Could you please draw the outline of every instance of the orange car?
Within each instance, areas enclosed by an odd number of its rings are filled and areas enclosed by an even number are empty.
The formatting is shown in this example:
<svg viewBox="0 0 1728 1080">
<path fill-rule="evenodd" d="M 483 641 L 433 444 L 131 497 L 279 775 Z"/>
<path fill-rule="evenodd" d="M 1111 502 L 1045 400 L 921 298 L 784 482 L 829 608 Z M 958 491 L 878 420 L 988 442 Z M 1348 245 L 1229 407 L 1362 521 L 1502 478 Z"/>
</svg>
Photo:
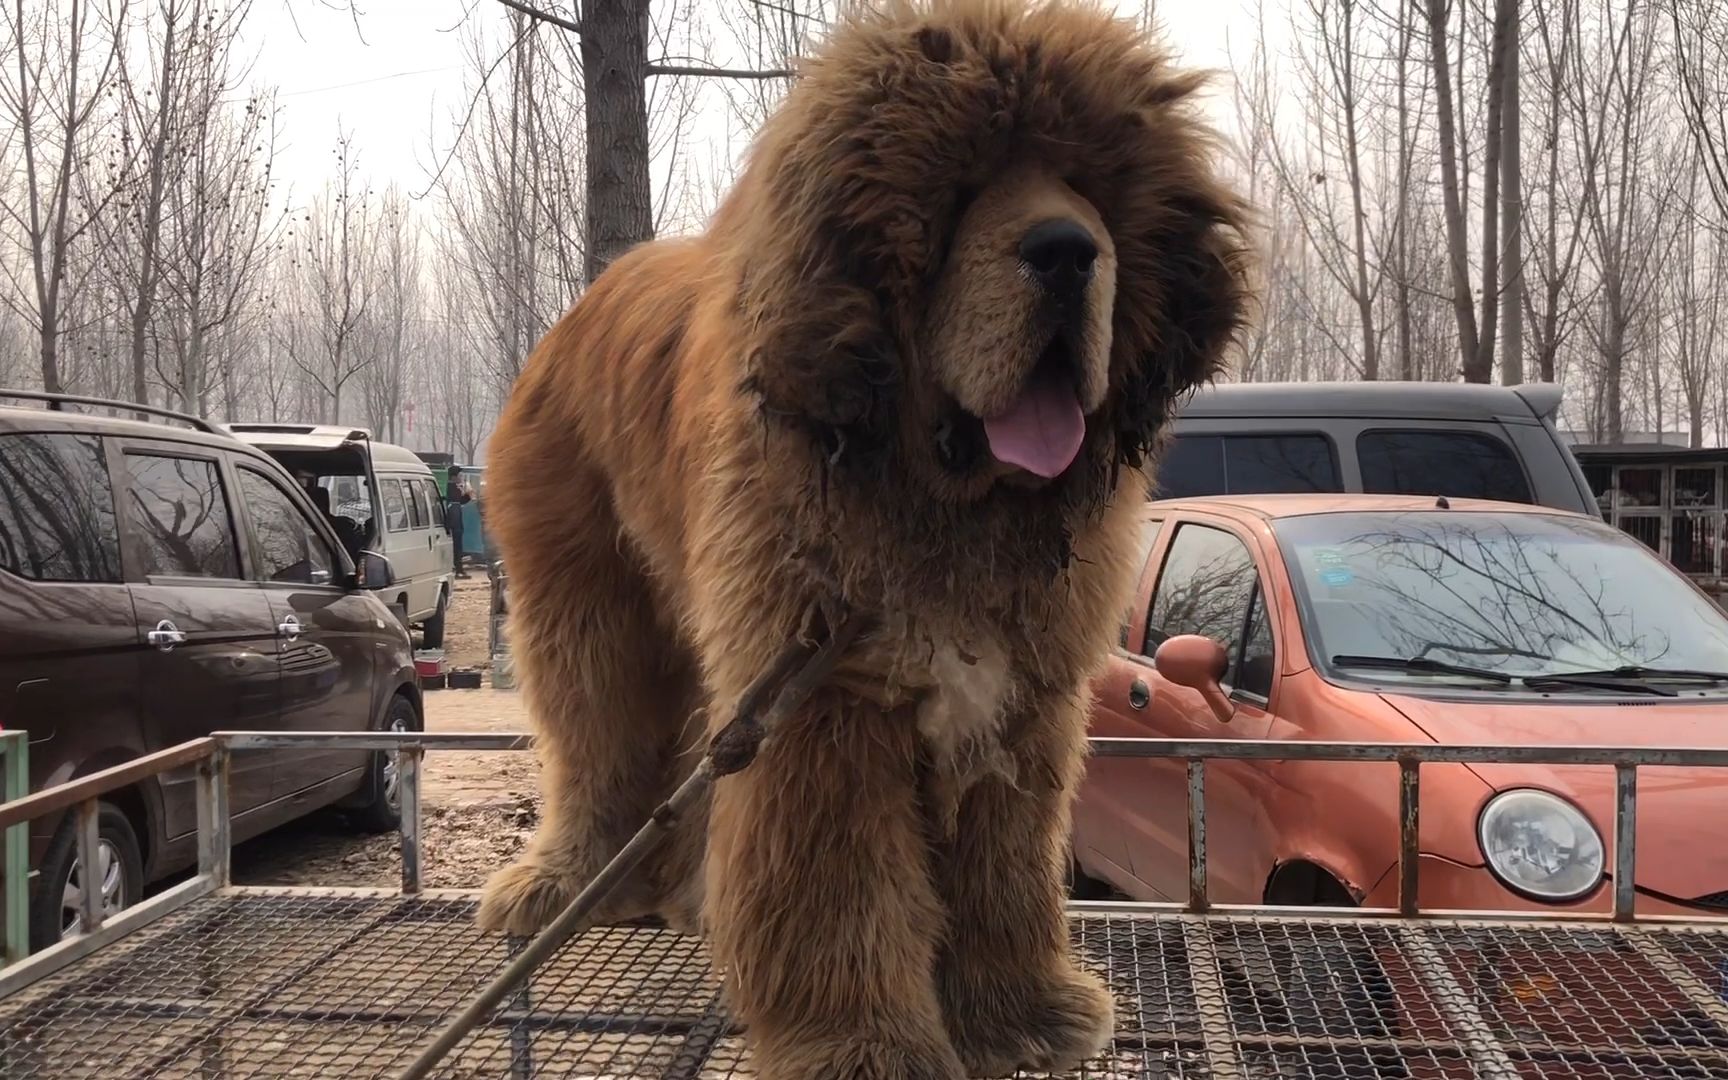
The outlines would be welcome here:
<svg viewBox="0 0 1728 1080">
<path fill-rule="evenodd" d="M 1271 494 L 1150 503 L 1139 594 L 1097 692 L 1091 734 L 1117 737 L 1700 747 L 1728 747 L 1728 615 L 1642 544 L 1593 518 L 1533 506 L 1398 496 Z M 1428 909 L 1606 911 L 1610 907 L 1614 782 L 1612 767 L 1435 764 L 1421 768 L 1419 903 Z M 1398 771 L 1392 763 L 1216 761 L 1207 765 L 1208 875 L 1213 903 L 1396 906 Z M 1178 759 L 1092 758 L 1073 815 L 1074 892 L 1095 898 L 1106 885 L 1137 900 L 1186 901 L 1188 892 L 1185 765 Z M 1639 769 L 1636 905 L 1639 914 L 1728 914 L 1728 774 L 1724 770 L 1653 767 Z"/>
</svg>

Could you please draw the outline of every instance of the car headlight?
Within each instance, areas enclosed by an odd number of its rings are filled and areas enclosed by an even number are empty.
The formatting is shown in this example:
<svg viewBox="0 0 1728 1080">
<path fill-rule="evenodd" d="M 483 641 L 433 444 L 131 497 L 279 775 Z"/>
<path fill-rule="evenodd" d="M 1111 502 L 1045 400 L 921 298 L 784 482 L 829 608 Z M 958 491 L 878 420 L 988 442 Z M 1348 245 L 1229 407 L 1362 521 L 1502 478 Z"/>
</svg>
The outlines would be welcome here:
<svg viewBox="0 0 1728 1080">
<path fill-rule="evenodd" d="M 1564 902 L 1578 899 L 1596 888 L 1604 874 L 1604 846 L 1600 834 L 1582 812 L 1568 802 L 1548 792 L 1532 789 L 1513 789 L 1493 797 L 1481 813 L 1478 830 L 1479 843 L 1491 872 L 1512 890 L 1541 901 Z"/>
</svg>

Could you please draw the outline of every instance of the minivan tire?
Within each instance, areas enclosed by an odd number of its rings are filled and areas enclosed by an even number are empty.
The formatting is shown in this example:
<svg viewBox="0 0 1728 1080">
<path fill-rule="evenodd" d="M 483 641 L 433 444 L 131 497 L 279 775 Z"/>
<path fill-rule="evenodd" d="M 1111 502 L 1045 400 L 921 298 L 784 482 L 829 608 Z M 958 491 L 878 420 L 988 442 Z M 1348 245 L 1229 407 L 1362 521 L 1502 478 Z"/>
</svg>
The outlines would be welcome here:
<svg viewBox="0 0 1728 1080">
<path fill-rule="evenodd" d="M 422 627 L 424 649 L 434 650 L 443 648 L 446 616 L 449 600 L 449 593 L 447 589 L 441 589 L 436 609 L 433 615 L 424 621 Z"/>
<path fill-rule="evenodd" d="M 372 796 L 368 803 L 349 812 L 350 820 L 358 830 L 368 833 L 382 833 L 399 829 L 401 819 L 400 793 L 396 781 L 396 756 L 388 751 L 373 751 L 369 765 L 368 788 Z M 419 731 L 422 727 L 420 718 L 412 702 L 399 693 L 393 697 L 382 726 L 383 731 Z"/>
<path fill-rule="evenodd" d="M 30 906 L 31 951 L 39 951 L 60 942 L 65 928 L 63 898 L 67 892 L 77 856 L 75 812 L 68 812 L 51 839 L 41 864 L 36 893 Z M 111 803 L 99 800 L 97 807 L 99 844 L 113 852 L 119 879 L 111 886 L 117 895 L 107 911 L 108 918 L 142 900 L 144 880 L 142 849 L 134 826 L 123 811 Z"/>
</svg>

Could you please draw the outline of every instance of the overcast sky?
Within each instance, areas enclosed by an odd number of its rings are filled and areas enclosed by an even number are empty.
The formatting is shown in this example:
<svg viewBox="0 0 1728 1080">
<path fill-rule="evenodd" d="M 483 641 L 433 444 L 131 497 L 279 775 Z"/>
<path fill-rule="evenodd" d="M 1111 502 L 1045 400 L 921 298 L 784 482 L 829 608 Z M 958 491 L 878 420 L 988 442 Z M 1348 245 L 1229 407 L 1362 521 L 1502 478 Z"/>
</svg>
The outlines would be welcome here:
<svg viewBox="0 0 1728 1080">
<path fill-rule="evenodd" d="M 426 188 L 436 149 L 449 146 L 451 110 L 466 103 L 463 81 L 464 37 L 457 30 L 465 19 L 503 20 L 503 8 L 494 0 L 357 0 L 359 19 L 320 0 L 257 0 L 246 37 L 247 52 L 255 55 L 254 81 L 278 87 L 282 113 L 278 176 L 290 185 L 294 202 L 305 201 L 332 171 L 332 148 L 339 124 L 354 134 L 362 171 L 381 187 L 392 181 L 416 195 Z M 1225 68 L 1227 42 L 1243 57 L 1255 32 L 1250 0 L 1164 0 L 1157 11 L 1170 41 L 1190 64 Z M 1126 13 L 1140 5 L 1117 0 Z"/>
</svg>

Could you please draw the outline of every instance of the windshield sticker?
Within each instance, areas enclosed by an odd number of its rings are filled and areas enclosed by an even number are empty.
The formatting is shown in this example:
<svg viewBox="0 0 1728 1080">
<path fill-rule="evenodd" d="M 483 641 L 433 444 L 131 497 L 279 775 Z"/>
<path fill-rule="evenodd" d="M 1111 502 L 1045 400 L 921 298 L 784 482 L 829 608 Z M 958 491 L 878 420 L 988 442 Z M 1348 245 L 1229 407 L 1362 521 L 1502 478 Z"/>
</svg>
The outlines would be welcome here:
<svg viewBox="0 0 1728 1080">
<path fill-rule="evenodd" d="M 1336 551 L 1329 549 L 1321 549 L 1315 553 L 1314 559 L 1320 580 L 1325 584 L 1332 587 L 1341 587 L 1350 585 L 1354 579 L 1354 575 L 1344 558 Z"/>
</svg>

